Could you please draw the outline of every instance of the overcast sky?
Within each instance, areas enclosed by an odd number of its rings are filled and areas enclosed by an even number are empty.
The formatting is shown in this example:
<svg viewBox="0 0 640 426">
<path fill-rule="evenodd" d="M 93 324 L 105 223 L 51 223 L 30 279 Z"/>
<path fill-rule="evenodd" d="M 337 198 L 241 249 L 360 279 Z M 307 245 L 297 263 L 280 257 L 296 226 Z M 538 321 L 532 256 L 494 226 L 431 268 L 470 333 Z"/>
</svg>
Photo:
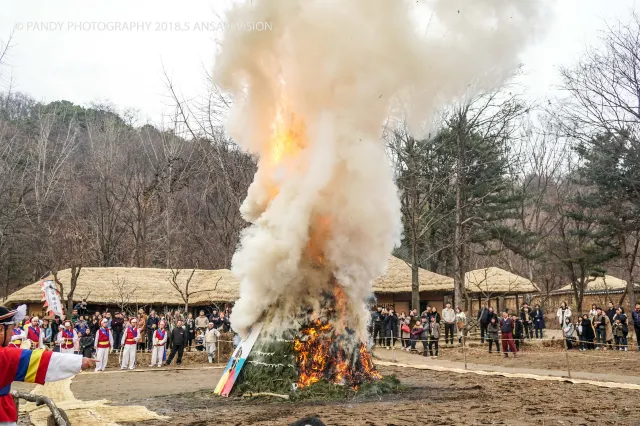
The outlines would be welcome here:
<svg viewBox="0 0 640 426">
<path fill-rule="evenodd" d="M 216 45 L 214 40 L 221 35 L 219 24 L 230 4 L 230 0 L 192 0 L 181 2 L 173 0 L 113 0 L 88 3 L 84 0 L 30 0 L 4 3 L 0 17 L 0 40 L 5 41 L 12 29 L 16 27 L 9 59 L 15 88 L 43 101 L 64 99 L 83 105 L 96 101 L 111 101 L 118 109 L 133 108 L 139 110 L 142 121 L 159 122 L 163 112 L 169 112 L 162 72 L 163 65 L 185 97 L 195 96 L 205 88 L 204 71 L 211 69 Z M 555 19 L 544 42 L 523 53 L 522 58 L 527 75 L 527 82 L 538 97 L 548 96 L 558 82 L 557 67 L 574 61 L 587 44 L 596 42 L 598 34 L 607 20 L 626 20 L 636 0 L 556 0 Z M 138 23 L 133 29 L 112 28 L 113 24 Z M 169 27 L 176 22 L 189 24 L 187 31 Z M 195 25 L 204 22 L 217 23 L 207 29 Z"/>
</svg>

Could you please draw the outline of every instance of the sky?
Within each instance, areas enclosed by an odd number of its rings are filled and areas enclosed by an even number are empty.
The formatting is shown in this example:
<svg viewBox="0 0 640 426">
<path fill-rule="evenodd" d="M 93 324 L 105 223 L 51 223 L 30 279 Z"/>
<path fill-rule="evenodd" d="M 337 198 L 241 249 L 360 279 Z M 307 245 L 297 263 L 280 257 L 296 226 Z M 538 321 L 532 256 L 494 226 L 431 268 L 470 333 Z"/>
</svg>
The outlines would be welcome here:
<svg viewBox="0 0 640 426">
<path fill-rule="evenodd" d="M 6 89 L 10 77 L 14 90 L 26 93 L 41 101 L 65 99 L 81 105 L 109 101 L 119 109 L 131 108 L 137 110 L 142 122 L 160 123 L 164 114 L 170 114 L 172 110 L 164 78 L 164 70 L 183 96 L 188 99 L 206 92 L 206 73 L 212 69 L 217 45 L 215 41 L 221 37 L 223 25 L 246 25 L 252 23 L 233 23 L 225 20 L 224 13 L 231 5 L 231 0 L 191 0 L 184 2 L 161 0 L 112 0 L 87 4 L 85 0 L 31 0 L 8 2 L 3 5 L 0 21 L 0 41 L 5 42 L 14 29 L 8 60 L 9 67 L 2 70 L 0 89 Z M 586 46 L 597 42 L 599 33 L 608 21 L 627 20 L 636 0 L 555 0 L 554 13 L 545 38 L 522 53 L 521 58 L 526 75 L 524 80 L 536 98 L 551 97 L 558 88 L 558 67 L 568 66 L 577 59 Z"/>
</svg>

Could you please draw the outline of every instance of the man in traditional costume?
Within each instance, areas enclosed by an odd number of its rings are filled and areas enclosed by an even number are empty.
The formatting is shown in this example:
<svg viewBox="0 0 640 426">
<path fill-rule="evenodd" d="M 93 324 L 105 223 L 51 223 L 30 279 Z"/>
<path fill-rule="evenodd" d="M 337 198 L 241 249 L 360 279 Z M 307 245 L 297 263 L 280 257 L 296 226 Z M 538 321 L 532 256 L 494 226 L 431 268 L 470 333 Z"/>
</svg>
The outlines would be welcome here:
<svg viewBox="0 0 640 426">
<path fill-rule="evenodd" d="M 79 339 L 76 331 L 72 326 L 71 321 L 67 320 L 64 323 L 64 329 L 61 330 L 56 337 L 56 344 L 58 344 L 60 348 L 60 353 L 74 353 L 75 349 L 76 343 Z"/>
<path fill-rule="evenodd" d="M 56 353 L 46 350 L 31 350 L 8 347 L 16 323 L 22 320 L 26 311 L 26 306 L 22 305 L 15 310 L 10 310 L 0 305 L 0 425 L 6 425 L 13 426 L 17 424 L 18 414 L 10 390 L 11 383 L 16 381 L 41 384 L 65 379 L 74 376 L 79 372 L 94 366 L 96 361 L 76 355 Z"/>
<path fill-rule="evenodd" d="M 101 322 L 101 326 L 98 330 L 95 337 L 96 358 L 97 362 L 95 372 L 104 371 L 107 365 L 108 359 L 108 355 L 113 347 L 113 339 L 111 330 L 107 328 L 108 321 L 105 317 Z"/>
<path fill-rule="evenodd" d="M 121 369 L 126 369 L 127 367 L 131 370 L 135 369 L 136 353 L 137 344 L 140 339 L 140 334 L 138 328 L 136 327 L 137 323 L 136 318 L 132 318 L 129 325 L 126 328 L 122 335 L 121 347 L 123 348 L 122 353 L 122 358 Z"/>
<path fill-rule="evenodd" d="M 44 349 L 44 345 L 43 341 L 44 335 L 39 325 L 39 317 L 35 316 L 31 318 L 30 323 L 26 328 L 27 338 L 31 343 L 31 349 Z"/>
<path fill-rule="evenodd" d="M 165 328 L 167 323 L 164 321 L 159 321 L 159 329 L 155 330 L 153 337 L 153 347 L 152 354 L 151 363 L 148 367 L 152 367 L 157 364 L 158 367 L 162 367 L 163 362 L 165 358 L 167 337 L 168 334 Z"/>
</svg>

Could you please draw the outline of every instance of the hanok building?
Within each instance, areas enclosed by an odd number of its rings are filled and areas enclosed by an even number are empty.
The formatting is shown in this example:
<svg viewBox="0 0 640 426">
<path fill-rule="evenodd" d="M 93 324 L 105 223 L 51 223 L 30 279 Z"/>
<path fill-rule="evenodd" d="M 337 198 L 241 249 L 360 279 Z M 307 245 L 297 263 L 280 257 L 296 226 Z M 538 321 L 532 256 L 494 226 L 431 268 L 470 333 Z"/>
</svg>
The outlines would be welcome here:
<svg viewBox="0 0 640 426">
<path fill-rule="evenodd" d="M 209 311 L 212 307 L 223 308 L 225 304 L 235 301 L 239 295 L 239 282 L 229 270 L 194 270 L 190 269 L 176 270 L 167 269 L 111 267 L 99 268 L 87 267 L 81 269 L 73 297 L 74 304 L 85 299 L 90 312 L 107 310 L 133 312 L 143 307 L 148 313 L 152 309 L 161 312 L 176 308 L 184 309 L 186 296 L 190 307 L 197 309 L 201 307 Z M 43 308 L 41 280 L 12 293 L 3 303 L 12 306 L 27 303 L 29 314 L 42 314 Z M 64 291 L 70 291 L 71 269 L 58 272 L 58 279 Z M 65 299 L 61 301 L 66 307 L 66 294 L 61 294 Z M 43 280 L 53 280 L 52 275 Z"/>
<path fill-rule="evenodd" d="M 605 275 L 588 281 L 583 293 L 582 312 L 588 312 L 593 304 L 607 310 L 608 301 L 618 305 L 626 293 L 627 281 L 615 277 L 610 275 Z M 576 303 L 572 286 L 570 283 L 560 288 L 549 293 L 545 304 L 547 307 L 556 310 L 560 305 L 563 300 L 574 309 L 576 309 Z M 625 296 L 623 305 L 629 311 L 629 299 Z M 637 296 L 640 294 L 640 285 L 636 283 L 634 289 Z"/>
<path fill-rule="evenodd" d="M 396 312 L 408 312 L 411 304 L 412 288 L 412 269 L 410 264 L 396 257 L 390 256 L 387 273 L 375 280 L 373 284 L 373 289 L 378 304 L 389 307 L 393 307 Z M 444 307 L 445 301 L 450 299 L 454 288 L 454 279 L 420 268 L 418 273 L 420 296 L 420 313 L 428 306 L 434 306 L 440 311 Z"/>
<path fill-rule="evenodd" d="M 466 291 L 471 301 L 471 312 L 476 313 L 484 302 L 498 310 L 502 310 L 507 309 L 511 311 L 519 309 L 525 298 L 529 298 L 535 293 L 539 292 L 539 288 L 530 280 L 526 278 L 496 267 L 491 267 L 473 270 L 465 274 L 465 283 Z"/>
</svg>

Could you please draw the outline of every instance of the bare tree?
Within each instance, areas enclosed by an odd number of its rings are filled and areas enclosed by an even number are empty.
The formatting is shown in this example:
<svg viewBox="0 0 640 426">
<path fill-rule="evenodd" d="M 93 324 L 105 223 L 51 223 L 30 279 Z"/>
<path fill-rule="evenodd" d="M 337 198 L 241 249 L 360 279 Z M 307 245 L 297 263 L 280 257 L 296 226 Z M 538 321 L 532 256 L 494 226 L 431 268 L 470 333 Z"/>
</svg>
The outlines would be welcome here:
<svg viewBox="0 0 640 426">
<path fill-rule="evenodd" d="M 187 278 L 182 282 L 178 281 L 178 277 L 183 270 L 175 268 L 171 268 L 171 276 L 168 280 L 171 285 L 180 295 L 185 305 L 185 312 L 188 312 L 189 304 L 189 300 L 191 296 L 204 292 L 215 290 L 219 281 L 220 281 L 221 277 L 217 280 L 213 288 L 194 291 L 189 289 L 190 284 L 194 274 L 196 270 L 192 269 Z"/>
</svg>

